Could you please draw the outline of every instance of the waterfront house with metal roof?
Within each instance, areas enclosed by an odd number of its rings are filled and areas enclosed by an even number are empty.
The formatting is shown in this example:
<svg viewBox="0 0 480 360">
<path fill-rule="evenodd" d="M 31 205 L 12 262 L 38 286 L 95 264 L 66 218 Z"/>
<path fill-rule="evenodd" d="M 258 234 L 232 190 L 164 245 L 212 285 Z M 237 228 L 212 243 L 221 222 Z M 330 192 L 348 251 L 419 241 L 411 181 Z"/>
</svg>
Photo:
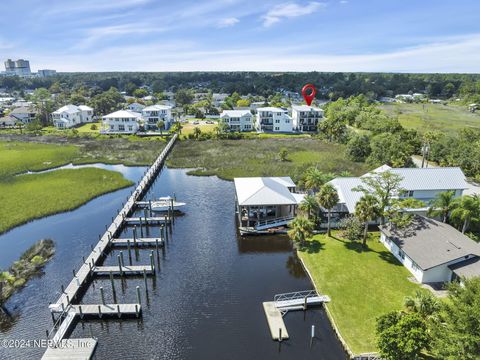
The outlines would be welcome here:
<svg viewBox="0 0 480 360">
<path fill-rule="evenodd" d="M 229 130 L 238 132 L 251 131 L 253 130 L 253 116 L 250 110 L 224 110 L 220 116 L 220 121 L 227 125 Z"/>
<path fill-rule="evenodd" d="M 295 217 L 298 205 L 303 201 L 304 194 L 296 193 L 296 186 L 290 177 L 243 177 L 234 179 L 236 194 L 236 209 L 241 233 L 256 233 L 270 229 L 286 225 Z"/>
</svg>

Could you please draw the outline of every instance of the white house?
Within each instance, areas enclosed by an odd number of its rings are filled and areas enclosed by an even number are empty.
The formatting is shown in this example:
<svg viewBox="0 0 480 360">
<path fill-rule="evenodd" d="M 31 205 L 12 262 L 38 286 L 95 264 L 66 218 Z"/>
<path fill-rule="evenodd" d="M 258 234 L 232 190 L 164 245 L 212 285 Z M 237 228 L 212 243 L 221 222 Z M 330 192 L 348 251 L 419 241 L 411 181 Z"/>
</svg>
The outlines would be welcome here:
<svg viewBox="0 0 480 360">
<path fill-rule="evenodd" d="M 290 177 L 243 177 L 234 179 L 236 194 L 236 204 L 240 233 L 253 233 L 281 226 L 285 226 L 293 219 L 296 214 L 297 207 L 303 200 L 305 195 L 296 193 L 295 194 L 296 186 Z"/>
<path fill-rule="evenodd" d="M 220 118 L 223 123 L 227 124 L 231 132 L 232 131 L 242 132 L 245 131 L 253 131 L 253 117 L 252 113 L 248 110 L 225 110 L 221 113 Z"/>
<path fill-rule="evenodd" d="M 285 109 L 274 107 L 259 107 L 257 111 L 255 127 L 258 132 L 293 132 L 292 120 Z"/>
<path fill-rule="evenodd" d="M 119 110 L 103 117 L 103 122 L 102 126 L 101 133 L 110 134 L 133 134 L 137 132 L 140 126 L 139 122 L 143 119 L 140 114 L 127 110 Z"/>
<path fill-rule="evenodd" d="M 157 124 L 160 120 L 164 121 L 165 125 L 165 129 L 168 130 L 173 122 L 172 111 L 172 106 L 160 105 L 156 104 L 158 105 L 154 105 L 146 107 L 142 110 L 142 116 L 144 120 L 145 128 L 146 130 L 153 129 L 157 129 Z"/>
<path fill-rule="evenodd" d="M 318 128 L 318 123 L 324 119 L 324 112 L 322 109 L 310 106 L 304 105 L 292 105 L 292 118 L 293 130 L 301 132 L 316 132 Z"/>
<path fill-rule="evenodd" d="M 135 112 L 141 113 L 142 111 L 145 107 L 145 105 L 135 102 L 132 103 L 128 105 L 127 106 L 127 110 L 129 110 Z"/>
<path fill-rule="evenodd" d="M 411 224 L 405 229 L 396 229 L 390 224 L 380 226 L 381 235 L 380 240 L 384 245 L 413 275 L 419 283 L 432 283 L 447 282 L 457 279 L 480 276 L 480 245 L 449 225 L 438 221 L 420 216 L 415 216 Z"/>
<path fill-rule="evenodd" d="M 76 106 L 76 105 L 69 104 L 62 107 L 55 111 L 51 115 L 54 126 L 60 129 L 70 128 L 77 125 L 84 123 L 92 122 L 94 120 L 93 113 L 93 109 L 85 105 Z"/>
<path fill-rule="evenodd" d="M 33 106 L 26 107 L 22 106 L 21 107 L 17 107 L 12 110 L 8 115 L 12 117 L 24 124 L 26 124 L 30 123 L 35 120 L 35 117 L 38 112 Z"/>
<path fill-rule="evenodd" d="M 354 213 L 356 204 L 364 194 L 353 189 L 363 184 L 362 177 L 371 176 L 384 171 L 389 171 L 401 177 L 400 187 L 406 191 L 401 194 L 394 194 L 394 197 L 407 198 L 413 198 L 425 202 L 425 208 L 419 209 L 415 209 L 415 213 L 426 214 L 428 202 L 436 198 L 439 193 L 449 191 L 454 191 L 456 197 L 462 196 L 464 190 L 468 188 L 465 176 L 459 167 L 419 168 L 392 168 L 385 165 L 359 177 L 339 177 L 328 182 L 336 188 L 340 200 L 334 209 L 334 212 L 341 216 L 343 214 Z"/>
</svg>

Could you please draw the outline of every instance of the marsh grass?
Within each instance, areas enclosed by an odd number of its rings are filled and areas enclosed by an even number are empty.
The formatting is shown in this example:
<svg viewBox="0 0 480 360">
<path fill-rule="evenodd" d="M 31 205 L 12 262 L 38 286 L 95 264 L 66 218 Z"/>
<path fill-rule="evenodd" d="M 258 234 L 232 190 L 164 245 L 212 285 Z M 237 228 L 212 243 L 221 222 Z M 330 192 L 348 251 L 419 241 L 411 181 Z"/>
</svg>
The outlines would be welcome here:
<svg viewBox="0 0 480 360">
<path fill-rule="evenodd" d="M 198 175 L 216 175 L 224 179 L 231 180 L 235 177 L 248 176 L 290 176 L 297 180 L 309 166 L 316 166 L 324 172 L 335 172 L 348 171 L 355 175 L 363 174 L 367 170 L 364 164 L 349 161 L 344 154 L 344 146 L 335 144 L 326 143 L 316 139 L 308 138 L 264 138 L 262 139 L 223 140 L 209 140 L 203 141 L 185 140 L 176 144 L 167 162 L 170 167 L 192 168 L 189 174 Z M 284 147 L 288 152 L 288 161 L 280 161 L 279 152 Z"/>
</svg>

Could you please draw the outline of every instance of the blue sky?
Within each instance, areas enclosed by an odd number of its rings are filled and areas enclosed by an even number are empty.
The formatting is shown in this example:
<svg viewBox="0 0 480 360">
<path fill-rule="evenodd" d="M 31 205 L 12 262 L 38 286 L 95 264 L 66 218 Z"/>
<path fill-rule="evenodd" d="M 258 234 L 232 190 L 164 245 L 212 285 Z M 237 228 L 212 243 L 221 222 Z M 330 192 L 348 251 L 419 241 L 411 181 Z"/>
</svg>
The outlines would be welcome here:
<svg viewBox="0 0 480 360">
<path fill-rule="evenodd" d="M 185 0 L 168 1 L 160 0 L 2 0 L 2 11 L 0 15 L 0 58 L 28 58 L 33 69 L 53 68 L 59 71 L 244 71 L 374 71 L 407 72 L 480 72 L 480 0 L 327 0 L 323 1 Z"/>
</svg>

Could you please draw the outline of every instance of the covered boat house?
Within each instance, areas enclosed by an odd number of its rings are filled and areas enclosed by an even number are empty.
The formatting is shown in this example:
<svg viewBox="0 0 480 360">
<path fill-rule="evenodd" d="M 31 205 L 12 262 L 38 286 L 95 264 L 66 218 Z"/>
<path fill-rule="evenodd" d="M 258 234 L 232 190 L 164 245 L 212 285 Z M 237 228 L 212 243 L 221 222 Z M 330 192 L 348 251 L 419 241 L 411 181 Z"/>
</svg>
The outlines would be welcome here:
<svg viewBox="0 0 480 360">
<path fill-rule="evenodd" d="M 290 177 L 245 177 L 234 179 L 236 194 L 236 210 L 238 218 L 240 232 L 243 234 L 248 233 L 256 233 L 267 232 L 271 229 L 287 225 L 296 215 L 298 205 L 302 202 L 305 195 L 295 192 L 296 186 Z"/>
</svg>

